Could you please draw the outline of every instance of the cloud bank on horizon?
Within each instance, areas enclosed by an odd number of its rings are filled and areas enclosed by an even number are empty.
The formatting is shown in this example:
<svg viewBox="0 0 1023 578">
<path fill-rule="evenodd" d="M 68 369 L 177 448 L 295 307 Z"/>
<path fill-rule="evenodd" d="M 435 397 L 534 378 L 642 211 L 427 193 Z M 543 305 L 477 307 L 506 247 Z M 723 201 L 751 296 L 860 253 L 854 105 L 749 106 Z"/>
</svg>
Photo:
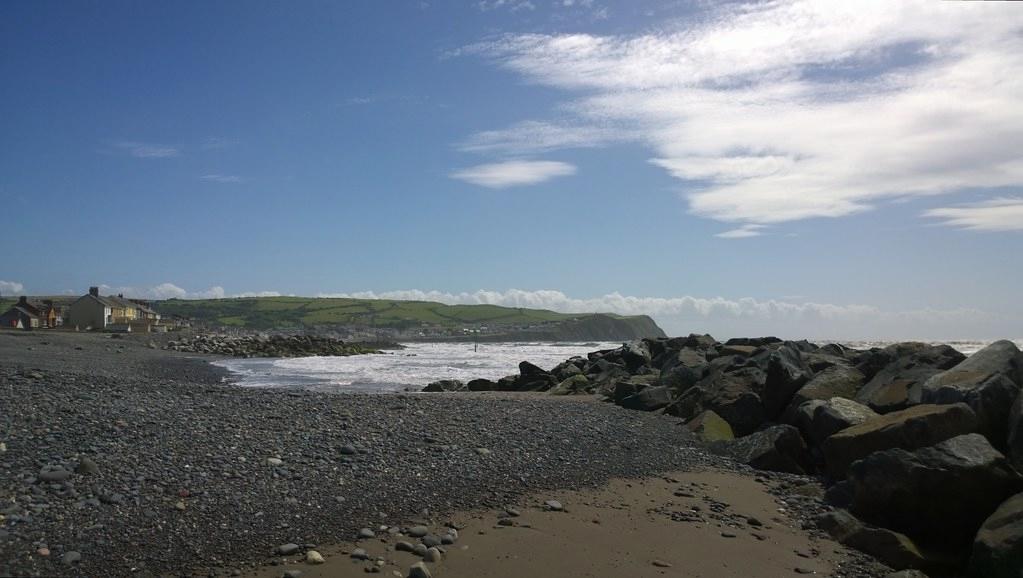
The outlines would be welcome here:
<svg viewBox="0 0 1023 578">
<path fill-rule="evenodd" d="M 1023 200 L 1006 198 L 997 191 L 1023 186 L 1023 159 L 1017 152 L 1023 137 L 1023 114 L 1018 114 L 1023 83 L 1023 12 L 1008 4 L 872 0 L 853 3 L 795 0 L 717 6 L 695 18 L 636 35 L 550 34 L 507 34 L 460 49 L 456 54 L 482 57 L 536 85 L 557 88 L 571 96 L 559 107 L 560 122 L 528 118 L 505 128 L 482 130 L 459 144 L 464 151 L 524 159 L 562 149 L 605 146 L 626 141 L 643 143 L 655 153 L 649 161 L 685 183 L 690 213 L 733 226 L 718 237 L 753 238 L 783 223 L 822 217 L 838 218 L 876 209 L 885 202 L 926 196 L 987 193 L 988 200 L 928 210 L 921 215 L 943 225 L 981 231 L 1023 231 Z M 520 176 L 515 185 L 546 180 L 540 170 L 532 181 Z"/>
</svg>

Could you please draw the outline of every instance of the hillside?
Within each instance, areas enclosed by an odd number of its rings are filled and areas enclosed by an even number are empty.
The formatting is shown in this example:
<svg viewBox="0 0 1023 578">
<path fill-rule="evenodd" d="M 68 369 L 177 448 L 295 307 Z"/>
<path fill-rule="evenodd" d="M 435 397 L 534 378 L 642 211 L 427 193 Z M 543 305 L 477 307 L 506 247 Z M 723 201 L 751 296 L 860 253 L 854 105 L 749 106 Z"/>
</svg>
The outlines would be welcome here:
<svg viewBox="0 0 1023 578">
<path fill-rule="evenodd" d="M 465 330 L 478 331 L 482 339 L 515 337 L 526 339 L 556 340 L 579 339 L 625 339 L 648 336 L 663 336 L 663 331 L 647 316 L 624 317 L 611 314 L 565 314 L 547 310 L 502 307 L 493 305 L 447 305 L 435 302 L 332 298 L 282 297 L 262 297 L 204 300 L 168 300 L 155 303 L 156 310 L 166 315 L 178 315 L 199 320 L 209 324 L 250 329 L 319 328 L 346 328 L 351 330 L 382 331 L 406 339 L 456 338 L 464 336 Z"/>
</svg>

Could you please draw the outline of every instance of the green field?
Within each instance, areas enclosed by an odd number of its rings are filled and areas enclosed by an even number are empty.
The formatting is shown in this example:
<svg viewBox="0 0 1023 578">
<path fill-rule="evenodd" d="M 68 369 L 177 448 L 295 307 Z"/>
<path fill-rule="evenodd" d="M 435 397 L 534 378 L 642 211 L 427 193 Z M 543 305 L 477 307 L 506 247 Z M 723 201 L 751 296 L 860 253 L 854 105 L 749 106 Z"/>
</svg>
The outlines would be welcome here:
<svg viewBox="0 0 1023 578">
<path fill-rule="evenodd" d="M 378 300 L 339 298 L 270 297 L 204 300 L 184 300 L 174 299 L 156 303 L 155 307 L 161 314 L 187 317 L 221 325 L 255 328 L 273 328 L 311 326 L 342 325 L 397 329 L 407 329 L 426 326 L 450 328 L 485 326 L 518 326 L 567 320 L 585 316 L 559 313 L 546 310 L 501 307 L 493 305 L 447 305 L 435 302 Z"/>
</svg>

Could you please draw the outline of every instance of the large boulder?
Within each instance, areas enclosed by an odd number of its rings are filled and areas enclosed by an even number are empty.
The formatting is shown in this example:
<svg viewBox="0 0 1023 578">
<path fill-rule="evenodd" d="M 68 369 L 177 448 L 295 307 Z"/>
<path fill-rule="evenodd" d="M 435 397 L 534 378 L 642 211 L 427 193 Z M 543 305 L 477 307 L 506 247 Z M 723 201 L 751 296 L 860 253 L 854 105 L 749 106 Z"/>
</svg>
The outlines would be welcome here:
<svg viewBox="0 0 1023 578">
<path fill-rule="evenodd" d="M 466 389 L 470 391 L 494 391 L 498 389 L 498 384 L 492 380 L 479 378 L 469 381 L 466 385 Z"/>
<path fill-rule="evenodd" d="M 828 473 L 836 480 L 844 479 L 850 464 L 876 451 L 896 448 L 911 450 L 935 444 L 960 435 L 977 431 L 977 419 L 971 408 L 965 404 L 946 405 L 921 405 L 877 417 L 835 433 L 824 441 L 823 448 Z"/>
<path fill-rule="evenodd" d="M 623 344 L 622 347 L 604 353 L 602 357 L 604 360 L 624 366 L 631 373 L 635 373 L 643 367 L 650 365 L 652 358 L 649 348 L 646 342 L 642 340 L 636 340 Z"/>
<path fill-rule="evenodd" d="M 942 404 L 964 402 L 971 406 L 978 415 L 981 430 L 996 447 L 1005 447 L 1010 409 L 1023 384 L 1023 353 L 1010 341 L 1003 340 L 992 343 L 947 371 L 935 375 L 910 391 L 910 401 L 916 403 L 929 403 Z"/>
<path fill-rule="evenodd" d="M 974 541 L 967 577 L 972 578 L 1020 578 L 1023 574 L 1023 493 L 1014 496 L 1002 503 L 992 515 L 985 520 Z"/>
<path fill-rule="evenodd" d="M 817 526 L 832 536 L 837 542 L 870 555 L 896 569 L 913 569 L 942 570 L 957 564 L 955 559 L 923 548 L 906 535 L 883 528 L 874 527 L 863 523 L 845 510 L 835 510 L 823 514 L 817 518 Z"/>
<path fill-rule="evenodd" d="M 713 411 L 729 423 L 736 435 L 741 436 L 750 434 L 766 421 L 766 415 L 758 392 L 762 390 L 766 375 L 754 366 L 730 372 L 716 372 L 705 378 L 697 385 L 687 390 L 675 401 L 665 409 L 665 413 L 686 419 L 690 419 L 707 410 Z"/>
<path fill-rule="evenodd" d="M 612 363 L 604 359 L 598 359 L 590 364 L 585 373 L 593 385 L 595 391 L 603 395 L 609 395 L 619 381 L 631 378 L 631 373 L 622 365 Z"/>
<path fill-rule="evenodd" d="M 447 392 L 460 391 L 465 389 L 465 384 L 459 380 L 440 380 L 431 383 L 424 387 L 422 391 L 425 392 Z"/>
<path fill-rule="evenodd" d="M 780 343 L 782 340 L 773 336 L 769 336 L 767 337 L 761 337 L 751 338 L 747 337 L 743 338 L 732 338 L 726 341 L 724 345 L 729 346 L 746 346 L 759 347 L 776 343 Z"/>
<path fill-rule="evenodd" d="M 1017 398 L 1011 409 L 1008 426 L 1007 447 L 1007 454 L 1010 461 L 1018 471 L 1023 472 L 1023 392 Z"/>
<path fill-rule="evenodd" d="M 729 441 L 734 439 L 734 434 L 730 425 L 713 411 L 708 410 L 701 413 L 692 419 L 685 423 L 685 427 L 703 441 L 708 442 Z"/>
<path fill-rule="evenodd" d="M 660 371 L 661 383 L 675 388 L 680 391 L 687 389 L 703 378 L 707 365 L 706 355 L 697 349 L 687 348 L 676 351 L 670 351 L 668 356 L 662 362 Z"/>
<path fill-rule="evenodd" d="M 934 446 L 908 451 L 898 448 L 875 452 L 850 466 L 849 479 L 853 494 L 852 511 L 863 520 L 904 533 L 924 543 L 953 550 L 968 548 L 984 520 L 1008 497 L 1023 490 L 1023 479 L 1008 463 L 1006 459 L 981 434 L 968 434 L 949 439 Z"/>
<path fill-rule="evenodd" d="M 728 456 L 757 469 L 802 474 L 809 472 L 812 468 L 805 443 L 797 429 L 788 425 L 776 425 L 731 441 L 715 442 L 709 445 L 712 452 Z"/>
<path fill-rule="evenodd" d="M 550 372 L 557 380 L 563 381 L 573 376 L 582 374 L 583 373 L 581 368 L 584 364 L 586 360 L 580 357 L 574 357 L 555 366 Z"/>
<path fill-rule="evenodd" d="M 859 425 L 881 416 L 868 407 L 851 400 L 839 397 L 835 397 L 828 400 L 812 400 L 799 407 L 800 423 L 796 424 L 809 440 L 818 446 L 832 435 L 853 426 Z"/>
<path fill-rule="evenodd" d="M 579 395 L 588 393 L 591 386 L 589 379 L 584 375 L 579 374 L 566 378 L 548 392 L 553 395 Z"/>
<path fill-rule="evenodd" d="M 865 378 L 864 374 L 856 368 L 842 364 L 835 364 L 819 372 L 794 394 L 791 405 L 797 407 L 806 401 L 813 399 L 827 400 L 836 397 L 854 399 L 860 387 L 864 384 Z"/>
<path fill-rule="evenodd" d="M 899 343 L 874 352 L 861 362 L 857 367 L 869 380 L 858 392 L 856 400 L 870 407 L 881 414 L 903 409 L 910 404 L 909 394 L 911 389 L 939 372 L 949 369 L 965 359 L 965 355 L 946 345 L 938 345 L 934 346 L 921 343 Z"/>
<path fill-rule="evenodd" d="M 775 419 L 789 403 L 796 392 L 813 377 L 813 372 L 803 361 L 797 344 L 786 342 L 767 355 L 764 370 L 767 375 L 762 399 L 768 419 Z"/>
<path fill-rule="evenodd" d="M 628 409 L 644 411 L 654 411 L 665 407 L 671 403 L 672 399 L 671 392 L 671 388 L 664 386 L 643 387 L 636 394 L 623 398 L 619 405 Z"/>
</svg>

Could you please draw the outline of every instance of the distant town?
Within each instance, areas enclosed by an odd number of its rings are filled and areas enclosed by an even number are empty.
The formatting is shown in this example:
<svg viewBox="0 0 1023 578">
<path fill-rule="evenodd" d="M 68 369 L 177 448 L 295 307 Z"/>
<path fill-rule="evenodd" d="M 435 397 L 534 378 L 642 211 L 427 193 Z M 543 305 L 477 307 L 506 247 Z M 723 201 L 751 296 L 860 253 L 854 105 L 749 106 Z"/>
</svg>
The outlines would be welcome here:
<svg viewBox="0 0 1023 578">
<path fill-rule="evenodd" d="M 104 330 L 114 332 L 165 332 L 170 329 L 190 325 L 190 321 L 176 316 L 165 318 L 154 310 L 149 300 L 126 298 L 123 294 L 102 296 L 98 287 L 90 287 L 88 293 L 71 301 L 50 298 L 34 301 L 23 295 L 0 316 L 0 327 L 7 329 L 33 330 L 38 329 L 66 329 L 78 331 Z"/>
</svg>

